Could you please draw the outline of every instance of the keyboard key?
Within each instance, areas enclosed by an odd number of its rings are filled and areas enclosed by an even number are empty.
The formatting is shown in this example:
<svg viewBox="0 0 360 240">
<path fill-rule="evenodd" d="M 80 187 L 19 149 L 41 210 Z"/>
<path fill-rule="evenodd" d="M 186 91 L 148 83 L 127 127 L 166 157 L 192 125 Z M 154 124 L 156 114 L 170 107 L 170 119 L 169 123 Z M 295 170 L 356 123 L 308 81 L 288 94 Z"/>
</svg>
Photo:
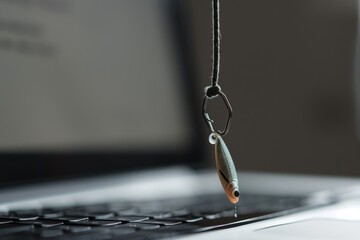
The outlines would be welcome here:
<svg viewBox="0 0 360 240">
<path fill-rule="evenodd" d="M 165 220 L 176 221 L 180 221 L 184 223 L 187 222 L 185 223 L 190 223 L 199 221 L 203 220 L 203 217 L 199 216 L 185 215 L 184 216 L 180 216 L 168 218 L 162 219 Z"/>
<path fill-rule="evenodd" d="M 23 210 L 25 211 L 13 211 L 9 213 L 6 217 L 8 219 L 18 220 L 20 221 L 35 220 L 39 218 L 39 213 L 38 215 L 37 211 L 27 211 Z"/>
<path fill-rule="evenodd" d="M 43 220 L 32 220 L 30 221 L 25 221 L 15 222 L 18 224 L 34 225 L 35 227 L 39 227 L 46 228 L 58 226 L 63 225 L 63 222 L 61 221 Z"/>
<path fill-rule="evenodd" d="M 141 223 L 148 224 L 153 224 L 165 226 L 170 226 L 175 225 L 182 224 L 182 221 L 174 220 L 155 219 L 149 219 L 151 220 L 146 220 L 141 222 Z"/>
<path fill-rule="evenodd" d="M 136 223 L 127 223 L 129 224 L 125 224 L 118 226 L 121 227 L 121 226 L 134 228 L 138 230 L 151 230 L 156 229 L 160 227 L 160 225 L 152 224 Z"/>
<path fill-rule="evenodd" d="M 103 219 L 113 217 L 115 216 L 115 213 L 106 211 L 87 212 L 85 212 L 87 211 L 66 211 L 66 215 L 70 216 L 74 216 L 87 217 L 90 219 Z"/>
<path fill-rule="evenodd" d="M 83 221 L 71 222 L 67 224 L 71 225 L 88 226 L 112 226 L 122 224 L 122 222 L 120 221 L 101 220 L 86 220 L 88 221 Z"/>
<path fill-rule="evenodd" d="M 90 212 L 86 214 L 90 217 L 88 218 L 95 219 L 104 219 L 112 217 L 116 216 L 115 215 L 115 213 L 111 212 L 103 212 L 105 211 L 101 212 L 100 211 L 98 212 Z"/>
<path fill-rule="evenodd" d="M 148 216 L 117 216 L 119 217 L 114 217 L 106 219 L 107 220 L 116 220 L 114 221 L 118 220 L 124 222 L 139 222 L 150 219 Z"/>
<path fill-rule="evenodd" d="M 173 216 L 172 212 L 168 212 L 156 211 L 141 211 L 139 214 L 139 215 L 152 217 L 153 218 L 167 218 Z"/>
<path fill-rule="evenodd" d="M 12 220 L 4 220 L 6 219 L 2 220 L 0 218 L 0 225 L 3 224 L 7 224 L 12 222 Z"/>
<path fill-rule="evenodd" d="M 79 216 L 78 217 L 74 216 L 61 216 L 63 217 L 49 218 L 42 218 L 40 219 L 47 220 L 61 221 L 66 222 L 75 222 L 88 220 L 88 218 L 87 217 L 83 217 Z"/>
</svg>

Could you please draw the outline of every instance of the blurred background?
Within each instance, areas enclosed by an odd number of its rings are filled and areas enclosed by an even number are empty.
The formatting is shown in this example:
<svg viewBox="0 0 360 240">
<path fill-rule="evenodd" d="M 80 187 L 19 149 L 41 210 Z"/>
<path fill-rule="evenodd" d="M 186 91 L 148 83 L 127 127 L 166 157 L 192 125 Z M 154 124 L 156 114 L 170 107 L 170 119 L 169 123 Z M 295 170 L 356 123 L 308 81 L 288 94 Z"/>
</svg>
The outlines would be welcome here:
<svg viewBox="0 0 360 240">
<path fill-rule="evenodd" d="M 32 177 L 35 173 L 49 176 L 66 171 L 72 174 L 87 172 L 125 170 L 130 166 L 136 169 L 141 166 L 194 163 L 200 160 L 207 167 L 214 167 L 213 146 L 207 142 L 209 132 L 202 118 L 201 109 L 204 87 L 210 84 L 212 60 L 212 4 L 210 0 L 122 0 L 75 0 L 0 0 L 0 71 L 2 75 L 0 83 L 0 156 L 3 168 L 12 168 L 17 174 L 20 160 L 24 170 L 19 175 Z M 234 110 L 230 133 L 224 137 L 239 170 L 283 172 L 314 174 L 360 176 L 360 147 L 356 126 L 360 127 L 360 120 L 356 120 L 357 97 L 360 102 L 360 82 L 356 91 L 355 79 L 360 79 L 360 61 L 356 59 L 358 33 L 358 4 L 356 0 L 221 0 L 221 58 L 220 85 L 228 97 Z M 208 109 L 218 128 L 222 128 L 228 112 L 221 101 L 211 100 Z M 18 178 L 9 171 L 9 177 Z"/>
<path fill-rule="evenodd" d="M 356 134 L 354 83 L 355 49 L 356 45 L 358 9 L 357 0 L 271 0 L 222 0 L 221 5 L 221 30 L 222 31 L 220 85 L 229 98 L 234 110 L 234 116 L 229 134 L 224 138 L 237 164 L 239 170 L 245 170 L 352 175 L 360 176 L 360 146 Z M 196 51 L 194 55 L 197 64 L 198 84 L 198 92 L 203 91 L 203 87 L 210 84 L 212 52 L 211 43 L 211 5 L 209 0 L 188 1 L 193 22 L 192 27 Z M 212 107 L 210 115 L 215 117 L 226 113 L 223 105 Z M 210 145 L 208 152 L 213 153 Z"/>
</svg>

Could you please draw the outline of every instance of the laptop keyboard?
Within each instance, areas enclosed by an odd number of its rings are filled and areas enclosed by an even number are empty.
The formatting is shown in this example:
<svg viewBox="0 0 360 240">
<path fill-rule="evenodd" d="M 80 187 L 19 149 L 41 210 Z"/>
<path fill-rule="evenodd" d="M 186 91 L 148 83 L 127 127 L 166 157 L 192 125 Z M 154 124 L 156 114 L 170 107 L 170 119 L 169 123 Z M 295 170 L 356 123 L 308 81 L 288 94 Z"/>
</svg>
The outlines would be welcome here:
<svg viewBox="0 0 360 240">
<path fill-rule="evenodd" d="M 234 205 L 229 203 L 223 194 L 202 196 L 193 198 L 170 199 L 158 201 L 126 202 L 118 202 L 61 208 L 28 209 L 30 210 L 12 211 L 5 213 L 0 213 L 0 239 L 16 239 L 83 240 L 124 239 L 156 239 L 167 238 L 180 235 L 211 230 L 221 228 L 241 225 L 306 209 L 317 205 L 309 202 L 307 198 L 303 197 L 268 196 L 248 194 L 242 194 L 237 207 L 237 217 L 235 217 Z"/>
</svg>

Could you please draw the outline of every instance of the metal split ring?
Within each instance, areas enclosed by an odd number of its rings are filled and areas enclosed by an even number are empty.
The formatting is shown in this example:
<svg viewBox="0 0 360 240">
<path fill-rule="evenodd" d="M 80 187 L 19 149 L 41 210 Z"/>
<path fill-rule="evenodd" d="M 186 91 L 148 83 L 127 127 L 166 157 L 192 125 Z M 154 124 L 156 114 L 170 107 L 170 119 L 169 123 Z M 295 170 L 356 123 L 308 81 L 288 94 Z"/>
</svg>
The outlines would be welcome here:
<svg viewBox="0 0 360 240">
<path fill-rule="evenodd" d="M 226 135 L 228 132 L 230 127 L 230 123 L 232 116 L 233 111 L 229 101 L 228 100 L 225 94 L 220 90 L 219 89 L 218 95 L 214 97 L 209 97 L 207 93 L 206 92 L 203 101 L 202 109 L 202 113 L 207 125 L 212 132 L 215 133 L 215 132 L 222 136 Z M 217 96 L 220 96 L 224 103 L 228 111 L 228 116 L 225 127 L 222 131 L 220 130 L 215 130 L 213 125 L 214 121 L 215 120 L 212 120 L 207 112 L 207 105 L 208 101 L 212 99 L 216 99 Z"/>
</svg>

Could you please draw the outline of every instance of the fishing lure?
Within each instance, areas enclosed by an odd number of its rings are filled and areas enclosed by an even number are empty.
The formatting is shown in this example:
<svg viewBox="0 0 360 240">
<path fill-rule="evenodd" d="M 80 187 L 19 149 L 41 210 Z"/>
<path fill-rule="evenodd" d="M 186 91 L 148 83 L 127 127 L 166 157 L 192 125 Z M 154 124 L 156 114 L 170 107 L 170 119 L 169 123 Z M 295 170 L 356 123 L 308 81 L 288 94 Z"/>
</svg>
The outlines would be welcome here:
<svg viewBox="0 0 360 240">
<path fill-rule="evenodd" d="M 239 201 L 239 196 L 238 181 L 236 169 L 234 164 L 230 153 L 225 143 L 221 137 L 218 133 L 212 133 L 209 137 L 209 142 L 215 145 L 215 158 L 217 170 L 221 183 L 224 189 L 225 193 L 229 200 L 231 202 L 235 204 Z"/>
<path fill-rule="evenodd" d="M 232 108 L 225 94 L 221 90 L 220 86 L 218 84 L 220 65 L 220 33 L 219 0 L 213 0 L 213 51 L 213 62 L 212 85 L 205 88 L 205 94 L 203 102 L 202 114 L 209 128 L 212 132 L 209 137 L 209 142 L 215 145 L 215 158 L 218 175 L 226 195 L 231 203 L 236 204 L 239 200 L 239 193 L 237 173 L 235 166 L 230 153 L 222 137 L 228 133 L 232 116 Z M 207 104 L 210 99 L 218 98 L 222 99 L 228 111 L 228 116 L 224 130 L 215 130 L 213 126 L 213 121 L 207 112 Z"/>
</svg>

